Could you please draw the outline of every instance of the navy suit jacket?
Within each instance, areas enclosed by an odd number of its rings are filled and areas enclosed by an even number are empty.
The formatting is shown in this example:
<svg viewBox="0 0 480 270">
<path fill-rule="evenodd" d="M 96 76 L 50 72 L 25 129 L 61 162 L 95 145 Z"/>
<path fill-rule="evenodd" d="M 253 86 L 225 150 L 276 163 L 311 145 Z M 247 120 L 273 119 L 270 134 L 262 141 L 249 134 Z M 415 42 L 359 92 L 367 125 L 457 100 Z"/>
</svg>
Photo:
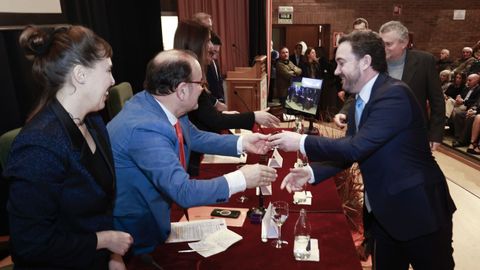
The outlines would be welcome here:
<svg viewBox="0 0 480 270">
<path fill-rule="evenodd" d="M 421 112 L 416 116 L 428 119 L 427 124 L 429 140 L 436 142 L 441 142 L 443 138 L 445 119 L 445 101 L 441 90 L 439 77 L 435 67 L 435 60 L 434 56 L 428 53 L 416 50 L 407 50 L 406 53 L 405 65 L 403 70 L 402 79 L 409 87 L 419 103 L 421 107 Z M 351 95 L 347 100 L 340 112 L 347 114 L 349 109 L 354 101 L 354 99 Z M 430 112 L 426 111 L 429 106 Z"/>
<path fill-rule="evenodd" d="M 158 244 L 163 243 L 170 234 L 170 209 L 173 201 L 184 208 L 195 206 L 226 202 L 229 197 L 229 187 L 224 175 L 207 181 L 192 180 L 180 163 L 178 152 L 178 140 L 174 129 L 162 108 L 150 93 L 142 91 L 129 100 L 121 111 L 107 126 L 111 140 L 117 178 L 117 193 L 114 210 L 114 224 L 115 228 L 129 232 L 134 238 L 133 250 L 134 254 L 138 254 L 152 252 Z M 183 131 L 186 160 L 188 160 L 191 150 L 202 153 L 229 155 L 237 155 L 236 143 L 239 137 L 232 135 L 220 135 L 213 133 L 200 131 L 189 121 L 186 115 L 179 119 Z"/>
<path fill-rule="evenodd" d="M 14 141 L 4 173 L 11 181 L 8 205 L 12 251 L 16 269 L 107 269 L 110 254 L 106 249 L 96 251 L 97 241 L 95 232 L 114 229 L 112 214 L 114 190 L 114 178 L 113 161 L 106 129 L 99 115 L 86 116 L 86 124 L 97 145 L 97 152 L 104 161 L 94 160 L 86 142 L 77 127 L 60 104 L 55 99 L 24 127 Z"/>
<path fill-rule="evenodd" d="M 433 232 L 451 221 L 455 206 L 450 196 L 444 175 L 431 154 L 425 122 L 418 116 L 422 114 L 419 104 L 411 91 L 406 84 L 381 73 L 374 83 L 369 101 L 365 106 L 360 121 L 358 133 L 355 129 L 354 106 L 351 106 L 348 117 L 349 123 L 346 137 L 338 139 L 312 136 L 306 136 L 305 147 L 308 158 L 313 161 L 329 161 L 322 163 L 313 163 L 314 176 L 317 182 L 327 178 L 356 162 L 359 164 L 372 212 L 378 221 L 394 239 L 405 241 Z"/>
</svg>

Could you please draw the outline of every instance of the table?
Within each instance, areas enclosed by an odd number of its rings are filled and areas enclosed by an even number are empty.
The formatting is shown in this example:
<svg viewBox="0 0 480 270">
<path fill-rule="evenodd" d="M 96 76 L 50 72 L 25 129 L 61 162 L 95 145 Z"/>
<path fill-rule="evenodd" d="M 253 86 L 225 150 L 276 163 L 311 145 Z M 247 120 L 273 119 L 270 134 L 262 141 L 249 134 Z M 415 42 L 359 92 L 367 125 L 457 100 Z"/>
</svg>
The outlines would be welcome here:
<svg viewBox="0 0 480 270">
<path fill-rule="evenodd" d="M 283 168 L 278 169 L 278 180 L 272 185 L 273 195 L 264 197 L 265 205 L 274 200 L 284 200 L 290 203 L 290 214 L 282 229 L 282 238 L 290 243 L 281 249 L 277 249 L 270 245 L 270 240 L 266 243 L 261 242 L 260 235 L 261 226 L 257 224 L 251 224 L 247 219 L 242 227 L 229 227 L 229 229 L 241 235 L 243 239 L 233 245 L 224 252 L 205 258 L 196 253 L 185 253 L 179 254 L 178 250 L 189 249 L 187 243 L 161 244 L 151 255 L 154 261 L 165 269 L 243 269 L 318 269 L 339 270 L 362 269 L 353 242 L 347 222 L 342 210 L 341 203 L 332 179 L 315 186 L 309 186 L 308 190 L 312 192 L 314 198 L 311 206 L 301 206 L 292 204 L 293 196 L 286 191 L 279 188 L 281 181 L 288 172 L 288 168 L 292 167 L 296 157 L 295 153 L 281 153 L 284 159 Z M 320 262 L 297 262 L 293 256 L 293 231 L 295 223 L 298 217 L 300 208 L 305 208 L 312 228 L 311 237 L 319 239 Z M 202 164 L 199 178 L 208 179 L 235 170 L 238 165 L 234 164 Z M 247 190 L 244 194 L 248 196 L 249 200 L 243 203 L 236 201 L 243 193 L 235 194 L 228 203 L 214 205 L 220 207 L 238 207 L 249 208 L 258 206 L 258 200 L 254 190 Z M 128 260 L 127 269 L 157 269 L 153 266 L 144 263 L 140 257 L 134 257 Z M 180 209 L 172 208 L 172 221 L 179 220 L 182 215 Z M 260 157 L 251 154 L 246 161 L 250 164 L 258 162 Z"/>
</svg>

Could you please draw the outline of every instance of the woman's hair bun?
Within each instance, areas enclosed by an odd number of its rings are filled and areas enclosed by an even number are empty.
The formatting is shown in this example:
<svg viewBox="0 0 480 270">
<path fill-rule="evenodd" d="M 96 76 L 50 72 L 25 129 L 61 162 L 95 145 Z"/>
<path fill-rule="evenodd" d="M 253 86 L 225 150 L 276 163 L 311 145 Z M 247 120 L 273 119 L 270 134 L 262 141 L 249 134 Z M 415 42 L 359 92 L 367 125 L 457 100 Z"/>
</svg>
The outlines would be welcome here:
<svg viewBox="0 0 480 270">
<path fill-rule="evenodd" d="M 47 54 L 50 48 L 52 42 L 52 38 L 53 30 L 39 28 L 35 26 L 27 26 L 20 35 L 19 40 L 20 46 L 24 49 L 27 56 L 41 56 Z"/>
</svg>

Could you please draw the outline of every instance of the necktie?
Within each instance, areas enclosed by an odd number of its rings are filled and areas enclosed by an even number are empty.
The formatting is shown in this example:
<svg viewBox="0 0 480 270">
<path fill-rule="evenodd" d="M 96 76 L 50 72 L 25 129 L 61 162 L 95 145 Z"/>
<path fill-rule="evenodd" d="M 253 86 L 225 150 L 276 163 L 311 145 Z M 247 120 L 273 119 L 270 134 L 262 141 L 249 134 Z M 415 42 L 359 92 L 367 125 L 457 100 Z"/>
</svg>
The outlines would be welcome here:
<svg viewBox="0 0 480 270">
<path fill-rule="evenodd" d="M 364 102 L 359 95 L 358 95 L 356 99 L 355 108 L 355 121 L 356 129 L 358 132 L 358 128 L 361 117 L 365 104 Z M 366 207 L 368 212 L 371 212 L 371 207 L 369 202 L 368 195 L 366 190 L 364 190 L 365 196 L 364 198 L 365 204 Z"/>
<path fill-rule="evenodd" d="M 180 162 L 185 169 L 187 169 L 186 166 L 186 161 L 184 147 L 184 140 L 181 126 L 179 121 L 178 119 L 175 125 L 174 125 L 176 133 L 179 143 L 179 156 Z M 188 222 L 189 220 L 188 208 L 183 208 L 183 212 Z"/>
<path fill-rule="evenodd" d="M 179 121 L 178 120 L 174 126 L 179 143 L 179 156 L 180 162 L 185 169 L 186 169 L 186 161 L 184 147 L 184 140 L 181 126 Z"/>
<path fill-rule="evenodd" d="M 358 132 L 358 128 L 361 117 L 364 107 L 364 102 L 359 95 L 356 99 L 355 110 L 355 121 L 356 129 Z"/>
</svg>

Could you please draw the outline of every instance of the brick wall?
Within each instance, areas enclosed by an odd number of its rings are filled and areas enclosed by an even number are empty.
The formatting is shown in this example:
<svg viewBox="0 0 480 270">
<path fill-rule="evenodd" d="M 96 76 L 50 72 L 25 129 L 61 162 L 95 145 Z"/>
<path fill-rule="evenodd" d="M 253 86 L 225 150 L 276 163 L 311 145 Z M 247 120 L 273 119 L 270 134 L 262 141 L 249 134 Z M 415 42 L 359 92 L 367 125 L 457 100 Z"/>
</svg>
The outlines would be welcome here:
<svg viewBox="0 0 480 270">
<path fill-rule="evenodd" d="M 350 32 L 353 20 L 358 17 L 363 17 L 367 19 L 372 30 L 377 31 L 383 23 L 392 20 L 398 20 L 405 24 L 409 31 L 414 33 L 414 47 L 418 49 L 428 51 L 437 56 L 442 48 L 448 48 L 453 59 L 460 57 L 462 48 L 466 46 L 473 46 L 480 38 L 480 0 L 474 0 L 348 0 L 273 0 L 273 24 L 277 24 L 278 12 L 278 6 L 293 6 L 294 10 L 293 17 L 294 24 L 331 24 L 331 32 Z M 453 9 L 466 9 L 465 20 L 459 21 L 453 20 Z M 401 15 L 393 15 L 393 5 L 402 5 Z"/>
</svg>

